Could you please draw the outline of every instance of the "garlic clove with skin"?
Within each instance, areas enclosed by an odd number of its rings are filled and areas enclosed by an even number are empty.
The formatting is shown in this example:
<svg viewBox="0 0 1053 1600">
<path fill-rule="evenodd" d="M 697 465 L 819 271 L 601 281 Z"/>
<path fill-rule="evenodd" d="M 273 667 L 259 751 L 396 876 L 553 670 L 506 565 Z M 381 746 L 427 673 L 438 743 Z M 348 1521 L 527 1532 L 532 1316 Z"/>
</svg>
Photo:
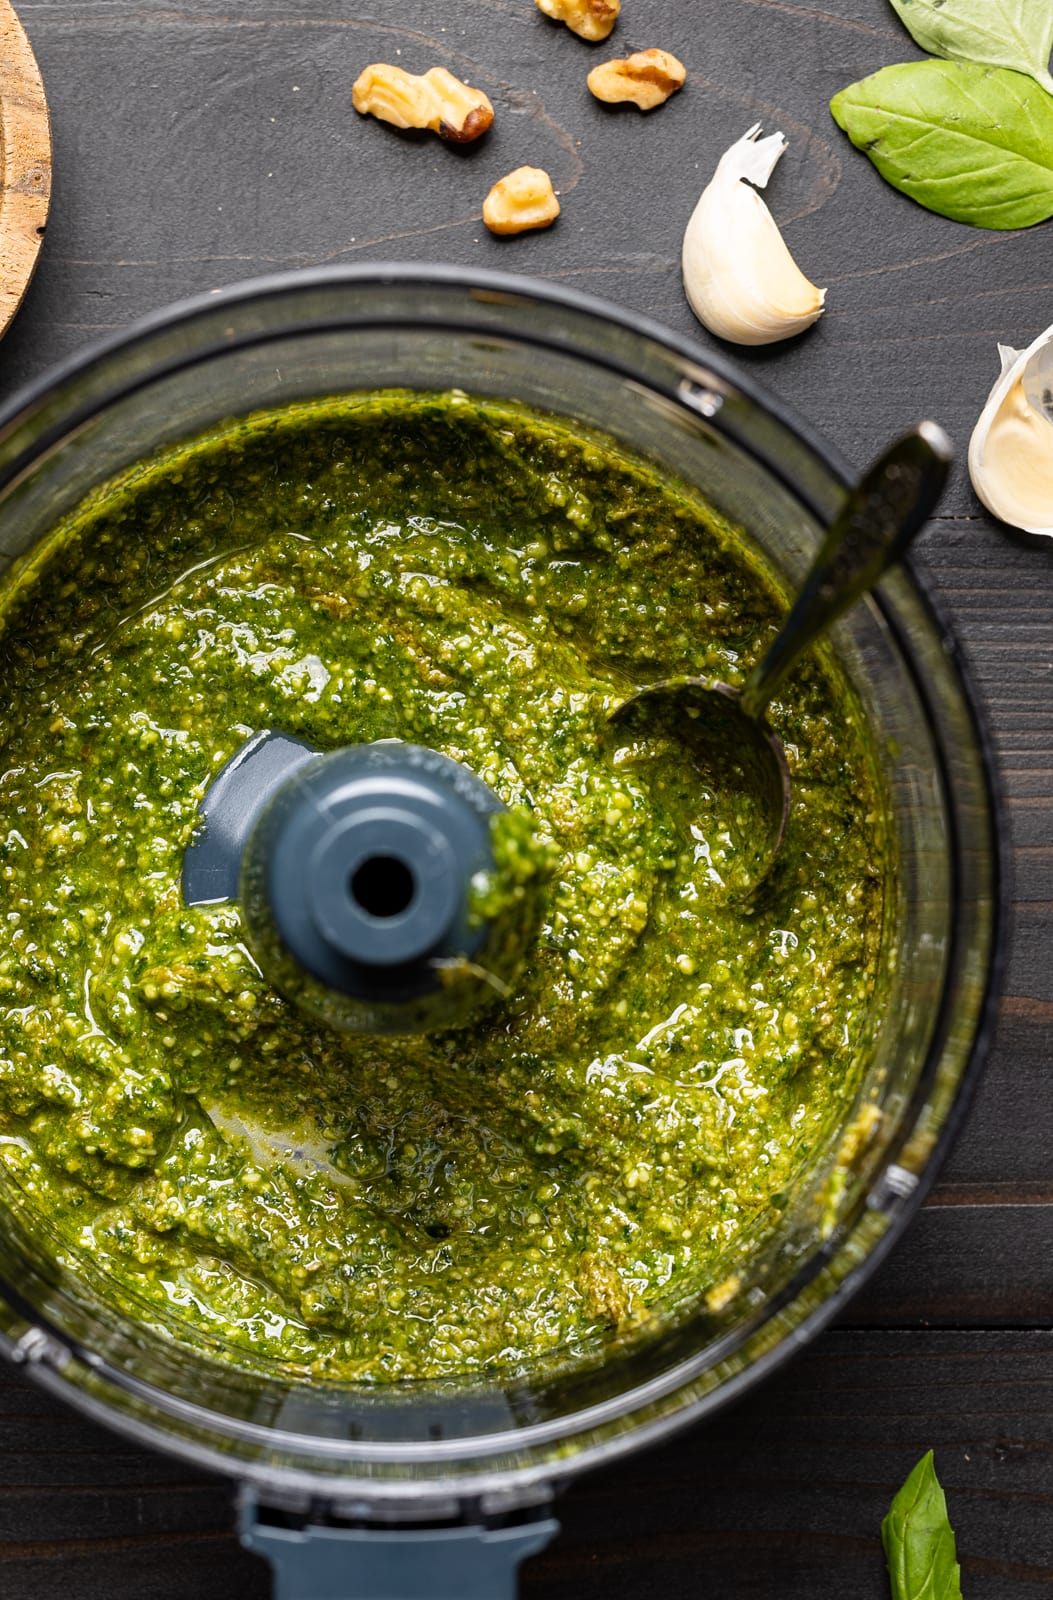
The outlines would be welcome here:
<svg viewBox="0 0 1053 1600">
<path fill-rule="evenodd" d="M 758 189 L 765 187 L 788 142 L 779 132 L 760 139 L 761 127 L 758 123 L 726 151 L 691 215 L 683 240 L 682 267 L 685 290 L 693 311 L 709 331 L 729 341 L 758 346 L 790 337 L 812 325 L 822 313 L 826 292 L 812 284 L 799 269 Z"/>
<path fill-rule="evenodd" d="M 976 494 L 996 518 L 1025 532 L 1053 537 L 1053 326 L 1024 351 L 998 345 L 1002 368 L 972 434 L 968 457 L 969 472 Z"/>
</svg>

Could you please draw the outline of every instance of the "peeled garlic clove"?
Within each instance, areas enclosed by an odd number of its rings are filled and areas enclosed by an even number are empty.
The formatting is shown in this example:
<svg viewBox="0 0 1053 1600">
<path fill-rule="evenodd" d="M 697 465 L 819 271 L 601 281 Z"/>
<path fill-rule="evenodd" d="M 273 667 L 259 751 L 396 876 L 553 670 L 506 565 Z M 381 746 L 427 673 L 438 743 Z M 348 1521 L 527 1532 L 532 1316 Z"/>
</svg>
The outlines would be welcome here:
<svg viewBox="0 0 1053 1600">
<path fill-rule="evenodd" d="M 812 284 L 797 267 L 767 206 L 754 186 L 765 187 L 788 142 L 780 132 L 761 139 L 758 123 L 724 153 L 688 224 L 683 241 L 682 266 L 685 290 L 694 313 L 711 332 L 729 341 L 756 346 L 788 338 L 813 324 L 822 313 L 826 292 Z"/>
<path fill-rule="evenodd" d="M 1053 328 L 1048 328 L 1025 352 L 998 345 L 1002 368 L 974 430 L 968 453 L 969 474 L 978 497 L 995 517 L 1025 532 L 1053 536 Z"/>
</svg>

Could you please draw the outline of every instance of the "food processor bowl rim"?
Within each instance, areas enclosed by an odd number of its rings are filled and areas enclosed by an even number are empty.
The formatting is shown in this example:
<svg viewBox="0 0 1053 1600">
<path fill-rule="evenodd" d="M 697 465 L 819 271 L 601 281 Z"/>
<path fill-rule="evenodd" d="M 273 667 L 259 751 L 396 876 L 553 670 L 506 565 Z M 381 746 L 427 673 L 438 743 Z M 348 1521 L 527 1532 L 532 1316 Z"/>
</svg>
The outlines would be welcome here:
<svg viewBox="0 0 1053 1600">
<path fill-rule="evenodd" d="M 101 360 L 140 345 L 153 336 L 193 322 L 218 308 L 277 298 L 303 290 L 345 286 L 443 287 L 550 304 L 604 323 L 614 323 L 632 335 L 641 334 L 702 371 L 708 370 L 765 412 L 806 445 L 845 490 L 855 481 L 850 462 L 807 420 L 719 350 L 708 350 L 649 316 L 588 293 L 539 278 L 487 268 L 468 268 L 450 263 L 407 263 L 394 261 L 291 269 L 252 277 L 183 297 L 135 318 L 122 328 L 94 337 L 23 384 L 0 406 L 0 437 L 34 405 Z M 435 326 L 436 317 L 408 314 L 370 320 Z M 227 341 L 223 348 L 289 335 L 292 329 Z M 798 484 L 788 483 L 797 498 L 809 503 L 808 491 Z M 133 388 L 155 379 L 159 370 L 151 369 Z M 194 365 L 202 358 L 196 355 L 169 366 Z M 723 431 L 718 412 L 708 419 L 717 431 Z M 815 515 L 826 516 L 826 509 L 808 504 Z M 620 364 L 608 359 L 606 364 L 628 376 Z M 57 432 L 68 432 L 68 419 Z M 670 396 L 685 405 L 683 396 Z M 753 444 L 744 447 L 756 455 Z"/>
<path fill-rule="evenodd" d="M 350 1453 L 346 1442 L 278 1431 L 194 1407 L 119 1370 L 54 1327 L 48 1331 L 96 1377 L 168 1413 L 193 1410 L 202 1423 L 211 1418 L 219 1434 L 265 1437 L 272 1451 L 285 1445 L 321 1456 L 346 1455 L 349 1472 L 338 1475 L 241 1459 L 173 1433 L 161 1425 L 112 1411 L 95 1396 L 32 1361 L 25 1364 L 45 1385 L 129 1435 L 192 1461 L 272 1487 L 299 1483 L 332 1496 L 402 1499 L 518 1488 L 571 1476 L 697 1421 L 769 1373 L 824 1326 L 885 1258 L 918 1210 L 965 1119 L 993 1029 L 1007 954 L 1008 838 L 1005 807 L 984 706 L 966 653 L 913 562 L 904 561 L 911 588 L 948 659 L 973 736 L 985 790 L 990 894 L 989 948 L 975 1025 L 954 1094 L 912 1192 L 897 1203 L 881 1236 L 827 1297 L 775 1344 L 722 1384 L 662 1416 L 632 1423 L 632 1413 L 685 1385 L 698 1362 L 688 1361 L 627 1393 L 551 1422 L 472 1439 L 428 1441 L 427 1455 L 455 1466 L 459 1459 L 526 1453 L 545 1441 L 568 1440 L 588 1428 L 625 1417 L 625 1431 L 580 1447 L 568 1458 L 515 1465 L 473 1465 L 467 1478 L 400 1480 L 351 1476 L 362 1459 L 413 1464 L 423 1446 L 371 1442 Z M 300 269 L 256 278 L 176 302 L 90 343 L 17 391 L 0 409 L 0 442 L 65 384 L 103 360 L 218 309 L 319 287 L 446 287 L 555 306 L 646 339 L 703 375 L 711 373 L 778 424 L 842 491 L 854 481 L 844 458 L 811 425 L 727 360 L 648 318 L 579 291 L 517 275 L 454 266 L 395 264 Z M 30 448 L 0 471 L 0 489 L 54 442 L 103 406 L 171 371 L 198 364 L 219 349 L 289 337 L 291 327 L 258 332 L 149 368 L 142 376 L 45 428 Z M 931 696 L 904 629 L 877 589 L 872 597 L 891 633 L 919 697 L 941 764 L 941 784 L 952 833 L 951 860 L 960 863 L 954 800 Z M 764 1309 L 764 1314 L 730 1337 L 739 1349 L 844 1250 L 865 1212 L 846 1222 Z M 926 1063 L 900 1127 L 898 1149 L 911 1137 L 937 1066 L 949 1018 L 946 983 Z M 822 524 L 832 513 L 777 463 L 732 432 L 731 439 L 765 467 Z M 366 325 L 442 326 L 443 315 L 411 314 L 362 319 Z M 636 383 L 641 376 L 599 351 L 574 352 Z M 683 393 L 670 389 L 665 397 L 697 417 Z M 0 1295 L 17 1305 L 19 1293 L 0 1283 Z M 718 413 L 707 420 L 725 434 Z M 951 893 L 959 896 L 956 870 Z"/>
</svg>

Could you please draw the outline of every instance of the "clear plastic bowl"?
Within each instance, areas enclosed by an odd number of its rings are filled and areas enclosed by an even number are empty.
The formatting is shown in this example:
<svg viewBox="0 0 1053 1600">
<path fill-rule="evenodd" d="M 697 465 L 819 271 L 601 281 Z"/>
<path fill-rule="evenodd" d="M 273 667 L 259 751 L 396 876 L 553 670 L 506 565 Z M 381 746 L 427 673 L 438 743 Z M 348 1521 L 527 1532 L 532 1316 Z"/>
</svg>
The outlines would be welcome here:
<svg viewBox="0 0 1053 1600">
<path fill-rule="evenodd" d="M 900 872 L 898 961 L 867 1085 L 884 1113 L 878 1134 L 855 1163 L 831 1228 L 819 1238 L 807 1195 L 756 1259 L 744 1290 L 719 1312 L 702 1306 L 657 1336 L 612 1347 L 608 1358 L 549 1379 L 453 1382 L 360 1389 L 252 1376 L 118 1317 L 84 1282 L 56 1268 L 13 1215 L 0 1226 L 0 1341 L 56 1394 L 136 1438 L 245 1479 L 270 1501 L 355 1507 L 394 1516 L 440 1515 L 463 1502 L 494 1508 L 528 1501 L 556 1479 L 634 1447 L 722 1404 L 821 1328 L 876 1266 L 921 1200 L 960 1120 L 988 1037 L 999 952 L 999 821 L 988 746 L 955 644 L 909 567 L 903 566 L 836 628 L 833 644 L 867 711 L 892 800 Z M 636 316 L 532 282 L 437 267 L 306 272 L 250 284 L 166 311 L 58 369 L 21 395 L 0 417 L 0 560 L 4 567 L 33 547 L 88 490 L 157 448 L 254 409 L 349 391 L 403 387 L 515 399 L 599 430 L 691 484 L 754 539 L 790 585 L 802 575 L 850 477 L 832 451 L 730 366 Z"/>
</svg>

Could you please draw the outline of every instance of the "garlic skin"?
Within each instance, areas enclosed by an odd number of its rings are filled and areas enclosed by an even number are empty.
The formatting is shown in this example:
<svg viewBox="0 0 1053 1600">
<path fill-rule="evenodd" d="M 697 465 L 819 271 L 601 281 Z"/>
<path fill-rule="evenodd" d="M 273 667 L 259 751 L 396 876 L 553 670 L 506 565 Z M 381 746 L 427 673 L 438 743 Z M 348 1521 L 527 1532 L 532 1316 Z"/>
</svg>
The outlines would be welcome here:
<svg viewBox="0 0 1053 1600">
<path fill-rule="evenodd" d="M 1053 326 L 1024 351 L 998 345 L 1002 369 L 973 432 L 968 453 L 969 475 L 978 498 L 996 518 L 1025 532 L 1053 537 Z"/>
<path fill-rule="evenodd" d="M 772 215 L 754 186 L 764 188 L 788 143 L 780 131 L 760 139 L 761 125 L 757 124 L 725 152 L 689 220 L 683 240 L 682 263 L 684 287 L 693 312 L 712 334 L 738 344 L 761 345 L 791 337 L 812 325 L 822 313 L 826 292 L 810 282 L 795 263 Z"/>
</svg>

